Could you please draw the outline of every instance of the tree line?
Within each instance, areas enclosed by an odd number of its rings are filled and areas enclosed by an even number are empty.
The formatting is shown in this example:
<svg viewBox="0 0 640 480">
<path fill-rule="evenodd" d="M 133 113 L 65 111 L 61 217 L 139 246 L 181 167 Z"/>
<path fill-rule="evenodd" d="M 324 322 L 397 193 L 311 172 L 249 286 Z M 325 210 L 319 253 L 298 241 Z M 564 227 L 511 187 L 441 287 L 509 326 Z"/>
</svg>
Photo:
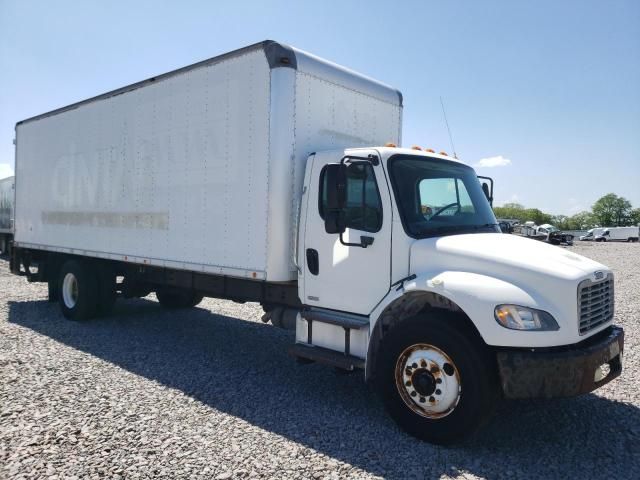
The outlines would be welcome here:
<svg viewBox="0 0 640 480">
<path fill-rule="evenodd" d="M 526 208 L 522 205 L 517 203 L 508 203 L 500 207 L 494 207 L 494 212 L 497 218 L 516 219 L 522 223 L 532 221 L 539 225 L 546 223 L 551 224 L 562 230 L 583 230 L 598 227 L 633 226 L 640 224 L 640 208 L 633 208 L 628 200 L 613 193 L 609 193 L 598 199 L 593 205 L 590 211 L 583 211 L 571 216 L 561 215 L 552 215 L 535 208 Z"/>
</svg>

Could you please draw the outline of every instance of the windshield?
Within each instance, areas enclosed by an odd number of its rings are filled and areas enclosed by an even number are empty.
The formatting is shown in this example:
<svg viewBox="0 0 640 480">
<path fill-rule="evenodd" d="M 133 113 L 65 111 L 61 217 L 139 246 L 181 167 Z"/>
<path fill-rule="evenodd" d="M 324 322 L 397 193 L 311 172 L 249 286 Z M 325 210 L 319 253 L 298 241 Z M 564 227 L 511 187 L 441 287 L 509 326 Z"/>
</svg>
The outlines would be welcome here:
<svg viewBox="0 0 640 480">
<path fill-rule="evenodd" d="M 414 238 L 422 238 L 441 235 L 480 232 L 500 232 L 494 215 L 473 169 L 465 165 L 450 161 L 418 156 L 396 156 L 389 160 L 390 175 L 405 230 Z"/>
</svg>

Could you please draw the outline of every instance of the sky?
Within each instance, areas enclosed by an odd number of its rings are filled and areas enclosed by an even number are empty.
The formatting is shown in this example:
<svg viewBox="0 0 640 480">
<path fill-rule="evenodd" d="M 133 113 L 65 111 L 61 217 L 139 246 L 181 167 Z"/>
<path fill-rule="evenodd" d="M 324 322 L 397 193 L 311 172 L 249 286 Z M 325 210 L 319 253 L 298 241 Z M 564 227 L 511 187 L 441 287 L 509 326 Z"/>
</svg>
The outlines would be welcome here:
<svg viewBox="0 0 640 480">
<path fill-rule="evenodd" d="M 145 1 L 41 1 L 0 0 L 0 179 L 13 171 L 15 122 L 31 116 L 266 39 L 288 43 L 401 89 L 404 97 L 403 143 L 452 152 L 440 102 L 442 96 L 458 157 L 494 179 L 496 204 L 515 202 L 556 214 L 570 215 L 589 208 L 601 196 L 611 191 L 630 200 L 634 207 L 640 207 L 640 0 L 518 1 L 350 1 Z"/>
</svg>

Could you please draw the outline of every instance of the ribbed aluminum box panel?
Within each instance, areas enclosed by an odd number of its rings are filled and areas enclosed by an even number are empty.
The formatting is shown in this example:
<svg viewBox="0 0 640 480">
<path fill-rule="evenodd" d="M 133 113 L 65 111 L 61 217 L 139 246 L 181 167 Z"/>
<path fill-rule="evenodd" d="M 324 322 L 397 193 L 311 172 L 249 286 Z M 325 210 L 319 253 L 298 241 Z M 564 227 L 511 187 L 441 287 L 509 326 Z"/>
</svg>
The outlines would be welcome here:
<svg viewBox="0 0 640 480">
<path fill-rule="evenodd" d="M 16 241 L 19 246 L 66 252 L 190 270 L 283 282 L 297 278 L 293 260 L 298 209 L 306 159 L 310 153 L 327 148 L 358 147 L 399 141 L 401 123 L 401 98 L 396 90 L 304 52 L 272 42 L 264 42 L 19 123 L 16 127 Z"/>
</svg>

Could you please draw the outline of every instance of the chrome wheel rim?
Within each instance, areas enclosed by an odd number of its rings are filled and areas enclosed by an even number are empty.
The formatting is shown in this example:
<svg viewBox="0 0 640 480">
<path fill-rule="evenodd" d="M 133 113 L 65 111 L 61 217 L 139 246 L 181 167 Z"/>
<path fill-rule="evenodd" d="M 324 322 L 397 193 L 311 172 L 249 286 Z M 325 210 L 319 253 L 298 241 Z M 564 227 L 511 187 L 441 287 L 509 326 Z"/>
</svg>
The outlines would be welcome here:
<svg viewBox="0 0 640 480">
<path fill-rule="evenodd" d="M 71 273 L 67 273 L 63 279 L 62 292 L 63 299 L 64 303 L 67 308 L 74 308 L 77 302 L 78 296 L 78 283 L 75 275 Z"/>
<path fill-rule="evenodd" d="M 433 419 L 442 418 L 452 413 L 460 401 L 462 391 L 459 370 L 447 354 L 435 346 L 427 344 L 415 344 L 405 349 L 400 355 L 396 363 L 395 372 L 396 385 L 401 397 L 407 406 L 415 413 L 423 417 Z"/>
</svg>

